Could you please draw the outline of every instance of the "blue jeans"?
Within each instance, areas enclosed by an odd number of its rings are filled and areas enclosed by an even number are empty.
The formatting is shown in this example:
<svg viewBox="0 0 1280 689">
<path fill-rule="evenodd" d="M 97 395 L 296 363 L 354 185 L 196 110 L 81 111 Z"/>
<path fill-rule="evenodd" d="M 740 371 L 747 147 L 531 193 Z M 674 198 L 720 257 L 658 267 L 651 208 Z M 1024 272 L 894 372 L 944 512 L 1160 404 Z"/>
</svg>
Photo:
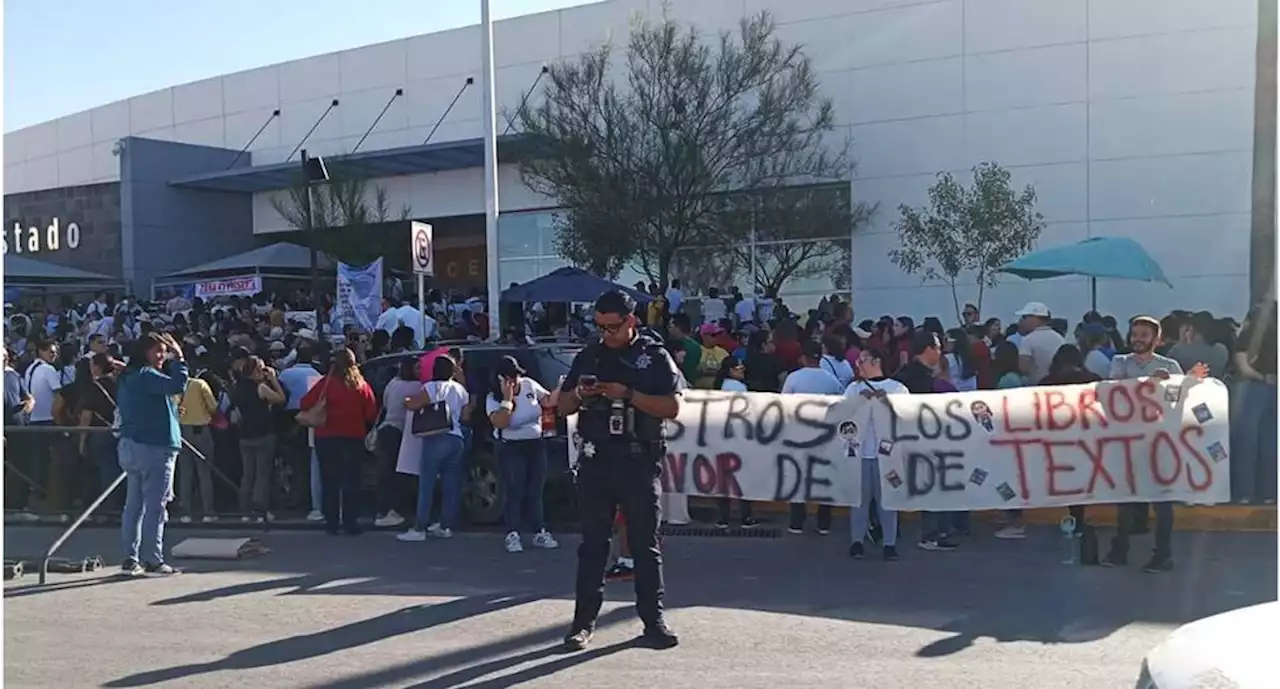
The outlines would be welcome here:
<svg viewBox="0 0 1280 689">
<path fill-rule="evenodd" d="M 546 480 L 547 460 L 545 441 L 540 439 L 501 441 L 494 444 L 504 489 L 504 500 L 503 509 L 505 529 L 509 532 L 519 532 L 523 516 L 526 520 L 524 524 L 532 534 L 545 529 L 543 502 L 543 492 Z"/>
<path fill-rule="evenodd" d="M 1232 498 L 1236 500 L 1272 500 L 1276 499 L 1277 475 L 1277 386 L 1259 381 L 1246 380 L 1237 382 L 1230 399 L 1230 474 Z"/>
<path fill-rule="evenodd" d="M 122 539 L 126 549 L 126 559 L 156 565 L 163 563 L 164 525 L 168 517 L 165 505 L 173 499 L 173 478 L 179 449 L 138 443 L 128 438 L 121 438 L 118 447 L 120 468 L 126 473 L 127 492 L 122 519 Z"/>
<path fill-rule="evenodd" d="M 896 511 L 884 509 L 878 460 L 874 458 L 863 458 L 861 462 L 862 466 L 862 477 L 861 500 L 858 506 L 850 508 L 851 522 L 851 543 L 861 543 L 865 538 L 870 527 L 871 502 L 875 500 L 883 535 L 883 546 L 895 547 L 898 528 L 898 515 Z"/>
<path fill-rule="evenodd" d="M 418 528 L 424 528 L 430 523 L 436 478 L 438 474 L 442 484 L 442 505 L 440 523 L 441 527 L 451 529 L 456 526 L 461 503 L 462 473 L 461 468 L 464 445 L 463 437 L 447 433 L 422 438 L 422 451 L 418 490 L 416 523 Z"/>
</svg>

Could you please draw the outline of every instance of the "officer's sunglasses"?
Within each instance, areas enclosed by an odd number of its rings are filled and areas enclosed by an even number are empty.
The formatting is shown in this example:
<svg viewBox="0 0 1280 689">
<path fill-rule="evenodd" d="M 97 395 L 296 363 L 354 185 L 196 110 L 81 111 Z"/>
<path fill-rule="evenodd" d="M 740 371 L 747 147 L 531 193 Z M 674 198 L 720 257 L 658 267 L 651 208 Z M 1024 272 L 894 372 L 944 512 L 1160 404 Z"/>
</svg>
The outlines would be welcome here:
<svg viewBox="0 0 1280 689">
<path fill-rule="evenodd" d="M 596 326 L 603 332 L 610 334 L 616 334 L 622 331 L 627 326 L 627 322 L 623 321 L 615 324 L 606 324 L 596 321 Z"/>
</svg>

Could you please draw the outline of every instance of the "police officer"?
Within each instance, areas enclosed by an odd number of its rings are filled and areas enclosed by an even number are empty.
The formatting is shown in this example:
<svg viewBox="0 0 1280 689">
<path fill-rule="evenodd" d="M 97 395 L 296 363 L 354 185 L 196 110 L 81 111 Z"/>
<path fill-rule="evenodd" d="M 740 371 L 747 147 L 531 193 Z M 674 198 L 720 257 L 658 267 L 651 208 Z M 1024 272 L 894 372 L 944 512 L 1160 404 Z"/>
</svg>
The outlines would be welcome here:
<svg viewBox="0 0 1280 689">
<path fill-rule="evenodd" d="M 677 417 L 684 381 L 671 357 L 658 341 L 638 332 L 633 300 L 620 289 L 600 295 L 593 308 L 600 338 L 577 355 L 562 386 L 558 409 L 564 415 L 579 413 L 578 499 L 582 529 L 576 586 L 576 605 L 572 626 L 564 641 L 567 648 L 581 650 L 589 644 L 603 600 L 605 568 L 616 509 L 620 507 L 626 520 L 627 538 L 635 560 L 636 609 L 644 625 L 643 639 L 656 648 L 671 648 L 679 642 L 663 618 L 664 589 L 659 534 L 660 466 L 665 453 L 663 421 Z"/>
</svg>

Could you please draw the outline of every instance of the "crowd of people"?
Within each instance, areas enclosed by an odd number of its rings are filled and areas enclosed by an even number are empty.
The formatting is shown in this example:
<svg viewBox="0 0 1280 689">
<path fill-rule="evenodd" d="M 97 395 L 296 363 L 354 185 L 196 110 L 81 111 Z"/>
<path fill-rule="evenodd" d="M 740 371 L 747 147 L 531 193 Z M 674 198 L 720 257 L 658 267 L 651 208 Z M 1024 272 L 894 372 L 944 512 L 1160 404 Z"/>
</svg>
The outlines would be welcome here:
<svg viewBox="0 0 1280 689">
<path fill-rule="evenodd" d="M 470 420 L 481 407 L 497 444 L 507 500 L 505 549 L 520 552 L 527 532 L 534 547 L 557 547 L 542 514 L 547 418 L 559 391 L 528 377 L 513 358 L 501 364 L 483 390 L 467 389 L 460 359 L 438 344 L 445 340 L 480 341 L 489 335 L 483 295 L 428 295 L 425 315 L 393 291 L 371 333 L 332 320 L 328 297 L 317 312 L 302 292 L 203 302 L 179 297 L 151 303 L 101 293 L 80 306 L 69 300 L 6 309 L 5 425 L 115 427 L 116 433 L 10 433 L 5 502 L 21 518 L 83 506 L 124 470 L 134 491 L 108 505 L 123 510 L 125 527 L 150 549 L 157 528 L 154 505 L 173 509 L 182 521 L 270 521 L 278 510 L 301 511 L 333 533 L 359 533 L 366 513 L 382 528 L 409 523 L 401 541 L 450 536 L 459 525 L 463 457 L 471 439 Z M 1233 425 L 1232 495 L 1240 501 L 1275 502 L 1275 305 L 1253 311 L 1240 332 L 1237 322 L 1202 312 L 1127 319 L 1088 312 L 1073 326 L 1040 303 L 1028 303 L 1008 325 L 966 304 L 961 323 L 949 328 L 938 318 L 891 317 L 857 320 L 848 299 L 833 294 L 805 314 L 792 313 L 777 295 L 746 296 L 735 288 L 687 300 L 678 282 L 635 286 L 650 299 L 637 305 L 636 318 L 663 341 L 692 387 L 783 393 L 860 394 L 922 394 L 1056 384 L 1183 373 L 1235 380 L 1244 392 L 1233 395 L 1233 417 L 1252 421 Z M 504 340 L 521 345 L 540 335 L 579 342 L 595 336 L 594 322 L 563 305 L 523 304 L 504 312 Z M 878 504 L 877 481 L 865 480 L 862 506 L 853 510 L 851 556 L 863 557 L 870 533 L 889 559 L 897 558 L 896 517 Z M 926 514 L 920 548 L 950 550 L 970 528 L 966 513 Z M 360 373 L 361 364 L 378 355 L 426 349 L 421 359 L 409 358 L 378 400 Z M 1170 505 L 1156 504 L 1156 550 L 1148 569 L 1169 568 Z M 1144 520 L 1146 509 L 1127 507 L 1107 562 L 1124 563 L 1129 535 Z M 377 458 L 375 505 L 361 505 L 362 468 L 370 454 Z M 126 421 L 130 412 L 160 416 L 161 401 L 174 420 L 163 427 Z M 1015 540 L 1026 535 L 1020 516 L 1012 512 L 994 535 Z M 670 495 L 664 517 L 675 524 L 689 520 L 686 500 Z M 130 566 L 155 569 L 164 562 L 134 546 Z M 404 474 L 419 476 L 414 505 L 399 500 Z M 805 505 L 793 505 L 788 527 L 802 532 L 807 515 Z M 759 524 L 748 503 L 742 503 L 738 522 L 746 529 Z M 730 528 L 732 503 L 720 500 L 717 527 Z M 817 532 L 831 530 L 831 510 L 819 507 Z M 159 449 L 173 450 L 167 480 Z M 874 457 L 867 457 L 864 472 L 875 477 Z M 615 573 L 625 576 L 628 562 L 623 556 Z M 435 419 L 432 428 L 415 428 L 423 418 Z M 442 504 L 433 505 L 437 480 Z"/>
</svg>

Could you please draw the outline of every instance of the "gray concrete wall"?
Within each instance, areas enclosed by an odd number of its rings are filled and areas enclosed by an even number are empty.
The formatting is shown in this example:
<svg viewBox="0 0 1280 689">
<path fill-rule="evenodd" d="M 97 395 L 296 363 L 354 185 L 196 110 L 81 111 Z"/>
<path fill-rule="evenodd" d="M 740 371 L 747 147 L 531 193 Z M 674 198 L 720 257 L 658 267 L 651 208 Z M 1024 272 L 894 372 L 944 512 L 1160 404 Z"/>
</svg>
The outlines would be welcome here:
<svg viewBox="0 0 1280 689">
<path fill-rule="evenodd" d="M 131 137 L 122 140 L 121 165 L 121 223 L 123 244 L 133 250 L 124 252 L 121 274 L 137 295 L 149 295 L 153 279 L 171 272 L 252 249 L 256 246 L 253 235 L 252 196 L 247 194 L 175 188 L 168 185 L 172 179 L 225 169 L 236 157 L 236 150 Z M 237 167 L 250 165 L 250 157 L 247 153 L 237 161 Z"/>
</svg>

